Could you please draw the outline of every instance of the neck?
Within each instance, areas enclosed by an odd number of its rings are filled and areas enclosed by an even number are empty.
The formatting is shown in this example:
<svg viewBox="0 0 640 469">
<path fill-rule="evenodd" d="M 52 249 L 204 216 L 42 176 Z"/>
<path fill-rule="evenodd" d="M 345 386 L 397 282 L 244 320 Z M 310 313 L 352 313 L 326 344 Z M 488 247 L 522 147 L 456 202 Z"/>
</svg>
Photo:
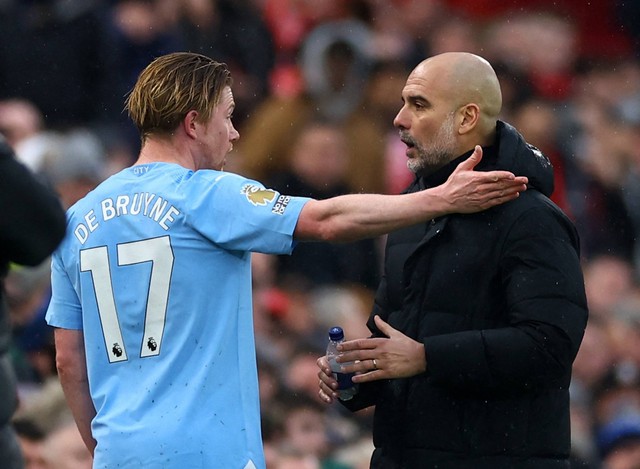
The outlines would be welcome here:
<svg viewBox="0 0 640 469">
<path fill-rule="evenodd" d="M 161 162 L 170 163 L 175 163 L 188 169 L 195 170 L 196 165 L 188 150 L 181 145 L 174 139 L 153 137 L 146 140 L 141 149 L 138 158 L 134 164 L 137 165 L 141 164 Z"/>
</svg>

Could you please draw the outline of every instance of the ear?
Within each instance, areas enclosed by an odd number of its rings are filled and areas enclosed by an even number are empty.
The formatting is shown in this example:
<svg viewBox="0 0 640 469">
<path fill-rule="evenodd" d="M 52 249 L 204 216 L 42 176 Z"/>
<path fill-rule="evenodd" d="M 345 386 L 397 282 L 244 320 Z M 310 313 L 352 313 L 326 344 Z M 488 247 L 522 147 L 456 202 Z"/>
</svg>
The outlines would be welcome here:
<svg viewBox="0 0 640 469">
<path fill-rule="evenodd" d="M 192 110 L 187 113 L 182 122 L 182 126 L 186 134 L 193 139 L 197 138 L 198 122 L 197 123 L 198 111 Z"/>
<path fill-rule="evenodd" d="M 458 133 L 462 135 L 467 134 L 475 129 L 479 122 L 480 118 L 480 109 L 478 105 L 473 103 L 469 103 L 460 108 L 459 113 L 460 123 L 458 127 Z"/>
</svg>

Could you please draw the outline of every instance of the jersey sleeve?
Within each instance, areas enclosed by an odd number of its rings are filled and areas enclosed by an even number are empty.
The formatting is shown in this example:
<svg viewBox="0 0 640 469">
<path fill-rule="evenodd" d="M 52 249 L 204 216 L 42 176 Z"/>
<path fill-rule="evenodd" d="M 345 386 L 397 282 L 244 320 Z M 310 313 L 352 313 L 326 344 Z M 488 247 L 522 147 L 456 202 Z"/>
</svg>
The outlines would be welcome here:
<svg viewBox="0 0 640 469">
<path fill-rule="evenodd" d="M 51 272 L 51 276 L 52 296 L 45 317 L 47 323 L 51 326 L 60 328 L 81 330 L 83 325 L 82 320 L 82 312 L 79 299 L 67 272 L 64 268 L 59 249 L 52 255 Z"/>
<path fill-rule="evenodd" d="M 258 182 L 230 173 L 197 171 L 188 182 L 187 197 L 187 222 L 195 229 L 213 242 L 229 250 L 260 252 L 270 254 L 290 254 L 295 245 L 293 234 L 302 208 L 311 199 L 307 198 L 284 195 L 274 190 L 266 188 Z"/>
</svg>

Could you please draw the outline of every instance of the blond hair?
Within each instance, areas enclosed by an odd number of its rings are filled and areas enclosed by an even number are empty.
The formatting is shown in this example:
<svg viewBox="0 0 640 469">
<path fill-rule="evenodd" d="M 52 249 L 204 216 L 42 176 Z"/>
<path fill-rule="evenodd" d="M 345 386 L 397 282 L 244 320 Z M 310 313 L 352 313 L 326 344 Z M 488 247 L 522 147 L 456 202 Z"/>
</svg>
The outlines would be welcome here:
<svg viewBox="0 0 640 469">
<path fill-rule="evenodd" d="M 232 84 L 230 72 L 226 64 L 217 62 L 204 55 L 186 52 L 177 52 L 158 57 L 149 64 L 140 74 L 136 83 L 126 99 L 125 109 L 139 131 L 143 143 L 149 135 L 166 135 L 174 131 L 190 110 L 198 111 L 198 121 L 205 122 L 210 118 L 224 88 Z"/>
</svg>

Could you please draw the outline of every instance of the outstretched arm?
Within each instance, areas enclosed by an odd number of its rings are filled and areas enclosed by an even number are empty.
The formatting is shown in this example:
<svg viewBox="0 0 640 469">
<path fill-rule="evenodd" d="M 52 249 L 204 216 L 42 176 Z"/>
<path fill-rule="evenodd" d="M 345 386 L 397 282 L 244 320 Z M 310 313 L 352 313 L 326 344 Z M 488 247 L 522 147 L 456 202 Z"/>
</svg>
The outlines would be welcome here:
<svg viewBox="0 0 640 469">
<path fill-rule="evenodd" d="M 480 146 L 476 146 L 472 156 L 460 164 L 445 183 L 440 186 L 411 194 L 397 195 L 362 194 L 351 194 L 324 200 L 313 200 L 307 203 L 301 213 L 293 236 L 300 240 L 316 240 L 336 242 L 345 242 L 380 235 L 450 213 L 471 213 L 483 210 L 516 198 L 525 190 L 528 181 L 526 177 L 517 177 L 506 171 L 478 172 L 473 170 L 482 158 L 482 150 Z"/>
</svg>

